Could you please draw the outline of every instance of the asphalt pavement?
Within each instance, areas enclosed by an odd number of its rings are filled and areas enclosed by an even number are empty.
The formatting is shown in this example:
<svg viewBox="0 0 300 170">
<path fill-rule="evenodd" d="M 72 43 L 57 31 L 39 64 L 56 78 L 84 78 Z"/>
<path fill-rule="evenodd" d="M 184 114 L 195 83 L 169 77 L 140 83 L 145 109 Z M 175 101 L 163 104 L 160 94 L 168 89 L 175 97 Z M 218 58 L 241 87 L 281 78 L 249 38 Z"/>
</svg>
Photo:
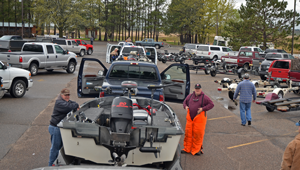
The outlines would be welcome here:
<svg viewBox="0 0 300 170">
<path fill-rule="evenodd" d="M 217 89 L 221 85 L 214 83 L 214 80 L 220 80 L 225 77 L 233 78 L 237 78 L 237 75 L 229 75 L 217 74 L 215 78 L 207 75 L 202 71 L 195 72 L 191 69 L 191 93 L 196 83 L 200 83 L 204 93 L 210 97 L 216 106 L 213 109 L 207 112 L 208 119 L 206 127 L 206 133 L 204 137 L 204 154 L 200 156 L 193 156 L 189 154 L 182 154 L 181 160 L 181 164 L 184 170 L 197 169 L 236 170 L 240 169 L 247 170 L 267 170 L 280 169 L 283 152 L 288 143 L 295 137 L 298 132 L 294 123 L 300 120 L 299 112 L 278 112 L 280 111 L 269 112 L 263 107 L 252 103 L 252 125 L 241 126 L 241 121 L 239 115 L 239 106 L 235 106 L 233 102 L 229 100 L 227 92 L 218 92 Z M 47 166 L 50 147 L 50 136 L 48 132 L 49 121 L 53 110 L 55 99 L 62 88 L 67 87 L 71 89 L 71 100 L 75 100 L 80 104 L 91 99 L 77 98 L 76 93 L 77 85 L 76 78 L 78 69 L 78 65 L 75 74 L 67 74 L 63 71 L 40 74 L 34 77 L 34 86 L 20 99 L 15 99 L 7 95 L 0 101 L 0 126 L 1 144 L 0 155 L 1 159 L 0 164 L 1 169 L 30 169 Z M 94 42 L 94 53 L 90 56 L 84 57 L 92 57 L 100 59 L 107 68 L 110 65 L 105 62 L 106 42 Z M 184 129 L 186 121 L 186 113 L 181 104 L 173 103 L 167 103 L 175 110 Z M 159 62 L 158 65 L 160 72 L 173 62 L 164 63 Z M 162 50 L 166 49 L 170 52 L 178 52 L 179 47 L 169 47 L 160 49 Z M 295 94 L 289 93 L 286 97 L 295 97 Z M 251 75 L 250 79 L 259 79 L 259 77 Z M 179 145 L 183 147 L 183 135 Z"/>
</svg>

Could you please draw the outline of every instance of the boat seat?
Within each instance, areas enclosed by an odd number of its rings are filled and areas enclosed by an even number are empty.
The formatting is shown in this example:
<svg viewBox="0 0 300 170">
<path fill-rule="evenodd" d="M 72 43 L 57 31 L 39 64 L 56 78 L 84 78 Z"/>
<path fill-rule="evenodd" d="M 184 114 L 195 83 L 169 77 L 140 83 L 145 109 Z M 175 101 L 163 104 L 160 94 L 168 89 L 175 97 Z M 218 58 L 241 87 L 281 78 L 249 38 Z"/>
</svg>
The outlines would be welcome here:
<svg viewBox="0 0 300 170">
<path fill-rule="evenodd" d="M 139 110 L 133 110 L 133 114 L 134 124 L 151 124 L 151 117 L 148 113 L 148 112 L 142 109 L 137 109 Z M 145 123 L 142 123 L 143 122 Z"/>
<path fill-rule="evenodd" d="M 277 103 L 274 105 L 279 106 L 284 106 L 293 104 L 300 103 L 300 100 L 293 100 L 295 101 L 290 101 L 281 103 Z"/>
</svg>

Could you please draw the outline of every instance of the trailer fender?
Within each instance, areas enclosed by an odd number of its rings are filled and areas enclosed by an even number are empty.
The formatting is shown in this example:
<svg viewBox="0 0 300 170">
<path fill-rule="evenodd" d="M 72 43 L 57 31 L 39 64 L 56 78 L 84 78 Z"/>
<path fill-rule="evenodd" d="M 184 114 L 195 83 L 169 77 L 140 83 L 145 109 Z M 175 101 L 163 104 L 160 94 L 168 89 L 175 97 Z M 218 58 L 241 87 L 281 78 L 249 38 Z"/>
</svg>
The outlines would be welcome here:
<svg viewBox="0 0 300 170">
<path fill-rule="evenodd" d="M 283 98 L 284 96 L 285 95 L 283 90 L 281 89 L 283 88 L 275 88 L 272 93 L 273 93 L 277 94 L 279 98 Z"/>
<path fill-rule="evenodd" d="M 252 82 L 255 86 L 256 88 L 260 86 L 259 85 L 258 81 L 252 81 Z"/>
<path fill-rule="evenodd" d="M 235 92 L 235 88 L 236 89 L 238 85 L 235 83 L 234 83 L 230 85 L 229 86 L 230 89 L 234 89 Z"/>
</svg>

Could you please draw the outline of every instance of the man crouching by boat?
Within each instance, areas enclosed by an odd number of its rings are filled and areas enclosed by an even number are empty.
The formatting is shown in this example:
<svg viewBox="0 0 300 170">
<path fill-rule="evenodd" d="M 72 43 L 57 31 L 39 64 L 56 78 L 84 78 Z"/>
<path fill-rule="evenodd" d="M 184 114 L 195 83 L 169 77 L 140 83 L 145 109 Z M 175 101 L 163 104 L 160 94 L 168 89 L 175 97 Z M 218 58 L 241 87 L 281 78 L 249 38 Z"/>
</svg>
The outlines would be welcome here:
<svg viewBox="0 0 300 170">
<path fill-rule="evenodd" d="M 200 156 L 204 152 L 202 151 L 203 147 L 203 141 L 205 130 L 207 118 L 206 112 L 210 110 L 214 107 L 214 105 L 210 98 L 203 93 L 200 84 L 196 84 L 195 89 L 193 93 L 187 96 L 183 103 L 183 107 L 187 112 L 186 120 L 187 119 L 185 130 L 184 147 L 184 149 L 180 151 L 182 152 L 180 153 L 191 153 L 192 155 L 196 155 Z"/>
</svg>

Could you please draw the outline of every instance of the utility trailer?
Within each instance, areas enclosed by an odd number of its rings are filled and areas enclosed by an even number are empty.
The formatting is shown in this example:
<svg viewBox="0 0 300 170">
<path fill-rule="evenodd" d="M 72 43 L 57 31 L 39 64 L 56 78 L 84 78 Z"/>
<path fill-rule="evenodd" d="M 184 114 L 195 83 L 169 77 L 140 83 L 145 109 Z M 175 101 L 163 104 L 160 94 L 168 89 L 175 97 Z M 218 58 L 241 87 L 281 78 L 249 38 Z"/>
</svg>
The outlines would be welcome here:
<svg viewBox="0 0 300 170">
<path fill-rule="evenodd" d="M 288 82 L 288 86 L 281 86 L 279 87 L 275 85 L 268 84 L 268 82 L 267 81 L 259 80 L 250 80 L 255 86 L 256 87 L 257 97 L 265 97 L 270 93 L 274 93 L 278 95 L 280 97 L 278 98 L 283 98 L 284 95 L 288 92 L 296 90 L 299 90 L 299 87 L 292 87 L 292 81 L 289 80 Z M 239 82 L 241 82 L 242 81 L 236 80 L 234 82 L 229 79 L 224 79 L 220 81 L 216 80 L 215 79 L 215 83 L 219 83 L 224 86 L 223 87 L 219 87 L 218 90 L 219 91 L 228 91 L 228 95 L 231 100 L 233 100 L 233 96 L 235 91 L 237 87 Z M 259 86 L 263 85 L 263 87 L 259 87 Z"/>
<path fill-rule="evenodd" d="M 295 111 L 300 110 L 300 97 L 290 98 L 279 98 L 279 96 L 277 94 L 273 93 L 269 93 L 264 100 L 261 101 L 257 101 L 256 104 L 260 105 L 264 105 L 269 112 L 273 112 L 275 109 L 282 112 L 293 111 Z"/>
<path fill-rule="evenodd" d="M 238 66 L 232 67 L 227 67 L 225 63 L 219 60 L 215 61 L 213 61 L 215 60 L 211 61 L 212 65 L 211 67 L 210 74 L 213 78 L 214 76 L 215 78 L 216 74 L 227 74 L 231 73 L 234 74 L 238 74 L 239 78 L 242 78 L 242 75 L 250 71 L 251 70 L 246 70 L 245 72 L 244 68 L 238 68 Z"/>
</svg>

